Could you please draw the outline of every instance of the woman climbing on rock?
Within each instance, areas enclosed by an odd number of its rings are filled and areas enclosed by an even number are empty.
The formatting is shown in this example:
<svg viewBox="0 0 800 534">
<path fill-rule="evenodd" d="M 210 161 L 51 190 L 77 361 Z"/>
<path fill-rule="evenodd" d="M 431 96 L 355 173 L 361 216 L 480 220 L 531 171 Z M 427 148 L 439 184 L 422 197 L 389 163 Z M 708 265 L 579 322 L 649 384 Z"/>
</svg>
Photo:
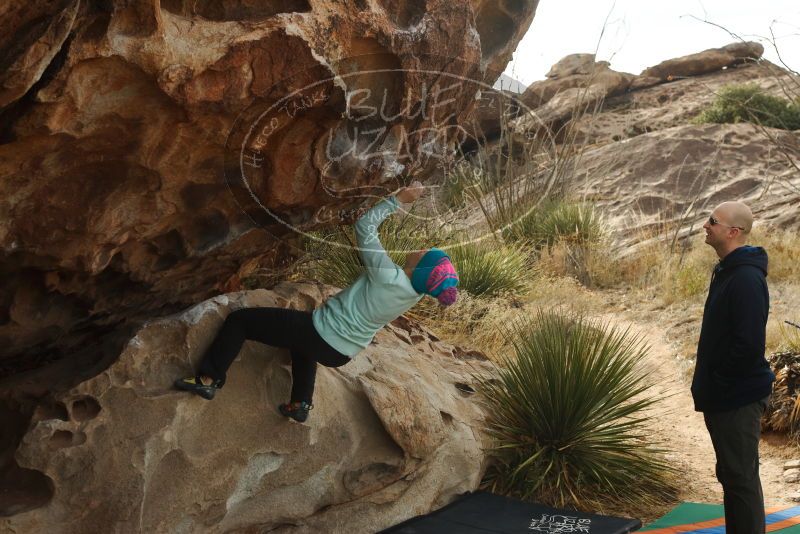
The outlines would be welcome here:
<svg viewBox="0 0 800 534">
<path fill-rule="evenodd" d="M 398 208 L 398 202 L 409 203 L 418 199 L 424 189 L 418 181 L 402 189 L 396 195 L 383 200 L 359 218 L 354 225 L 359 254 L 365 270 L 352 284 L 327 300 L 312 312 L 270 307 L 244 308 L 231 312 L 202 359 L 197 375 L 177 380 L 174 385 L 180 389 L 190 391 L 210 400 L 225 383 L 226 373 L 245 340 L 254 340 L 268 345 L 290 349 L 292 365 L 292 388 L 289 402 L 278 406 L 280 413 L 299 422 L 305 421 L 311 408 L 317 363 L 330 367 L 338 367 L 347 363 L 370 343 L 377 331 L 412 307 L 426 294 L 436 298 L 442 306 L 452 305 L 457 297 L 458 277 L 448 256 L 441 250 L 434 248 L 409 253 L 402 268 L 392 261 L 380 243 L 378 229 L 381 223 Z"/>
</svg>

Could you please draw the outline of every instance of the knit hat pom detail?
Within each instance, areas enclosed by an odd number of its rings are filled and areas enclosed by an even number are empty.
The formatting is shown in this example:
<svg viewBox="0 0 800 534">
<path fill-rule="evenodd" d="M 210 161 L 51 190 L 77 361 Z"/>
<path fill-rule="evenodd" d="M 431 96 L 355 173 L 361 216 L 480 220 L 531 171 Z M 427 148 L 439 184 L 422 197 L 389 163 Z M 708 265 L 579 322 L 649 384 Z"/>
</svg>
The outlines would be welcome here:
<svg viewBox="0 0 800 534">
<path fill-rule="evenodd" d="M 449 306 L 455 303 L 457 299 L 458 293 L 457 289 L 454 287 L 448 287 L 440 292 L 436 298 L 441 306 Z"/>
</svg>

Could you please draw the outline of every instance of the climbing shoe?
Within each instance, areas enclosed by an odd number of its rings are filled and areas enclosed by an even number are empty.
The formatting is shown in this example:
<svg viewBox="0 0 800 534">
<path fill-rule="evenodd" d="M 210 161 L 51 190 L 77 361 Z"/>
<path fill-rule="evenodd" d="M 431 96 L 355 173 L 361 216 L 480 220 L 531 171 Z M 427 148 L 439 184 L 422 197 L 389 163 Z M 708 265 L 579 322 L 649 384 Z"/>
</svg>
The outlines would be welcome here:
<svg viewBox="0 0 800 534">
<path fill-rule="evenodd" d="M 309 411 L 314 407 L 310 404 L 302 401 L 300 402 L 296 402 L 281 404 L 278 407 L 281 414 L 285 416 L 293 419 L 298 422 L 305 422 L 308 416 Z"/>
<path fill-rule="evenodd" d="M 220 380 L 214 380 L 210 385 L 203 384 L 199 375 L 196 376 L 179 379 L 174 382 L 175 387 L 179 389 L 192 392 L 208 400 L 213 399 L 216 391 L 222 387 L 224 381 Z"/>
</svg>

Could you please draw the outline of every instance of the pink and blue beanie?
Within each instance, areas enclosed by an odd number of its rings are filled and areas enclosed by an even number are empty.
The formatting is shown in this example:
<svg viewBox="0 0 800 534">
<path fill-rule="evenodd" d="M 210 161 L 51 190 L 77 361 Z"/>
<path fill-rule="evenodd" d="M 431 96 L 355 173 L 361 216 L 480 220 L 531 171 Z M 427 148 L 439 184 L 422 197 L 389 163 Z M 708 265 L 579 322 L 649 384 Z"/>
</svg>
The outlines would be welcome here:
<svg viewBox="0 0 800 534">
<path fill-rule="evenodd" d="M 457 300 L 457 287 L 459 279 L 451 260 L 444 251 L 432 247 L 420 260 L 412 273 L 411 282 L 414 289 L 419 293 L 426 293 L 436 298 L 442 306 L 449 306 Z"/>
</svg>

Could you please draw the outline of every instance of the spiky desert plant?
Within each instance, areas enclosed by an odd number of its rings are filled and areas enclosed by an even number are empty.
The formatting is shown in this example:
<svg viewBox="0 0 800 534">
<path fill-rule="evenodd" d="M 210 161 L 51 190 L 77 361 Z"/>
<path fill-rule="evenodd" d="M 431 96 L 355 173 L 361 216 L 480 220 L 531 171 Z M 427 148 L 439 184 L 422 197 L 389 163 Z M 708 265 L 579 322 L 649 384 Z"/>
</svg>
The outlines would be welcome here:
<svg viewBox="0 0 800 534">
<path fill-rule="evenodd" d="M 532 276 L 532 267 L 528 253 L 521 247 L 514 245 L 506 245 L 492 241 L 482 241 L 478 242 L 468 242 L 451 248 L 447 251 L 450 256 L 459 275 L 459 288 L 475 296 L 493 297 L 503 294 L 524 292 Z"/>
<path fill-rule="evenodd" d="M 602 221 L 600 214 L 592 205 L 583 203 L 569 202 L 562 200 L 543 202 L 536 208 L 518 219 L 505 230 L 504 235 L 509 241 L 527 242 L 538 248 L 552 245 L 558 242 L 565 242 L 570 244 L 585 245 L 599 241 L 603 234 Z"/>
<path fill-rule="evenodd" d="M 648 424 L 656 398 L 636 366 L 648 351 L 646 345 L 636 335 L 580 317 L 540 311 L 533 319 L 518 319 L 507 331 L 515 355 L 501 359 L 498 379 L 482 379 L 480 388 L 488 409 L 487 431 L 494 441 L 492 452 L 495 462 L 486 475 L 485 484 L 494 491 L 540 501 L 551 505 L 593 509 L 611 504 L 630 505 L 655 504 L 675 497 L 674 470 L 663 458 L 663 451 L 648 441 Z"/>
</svg>

